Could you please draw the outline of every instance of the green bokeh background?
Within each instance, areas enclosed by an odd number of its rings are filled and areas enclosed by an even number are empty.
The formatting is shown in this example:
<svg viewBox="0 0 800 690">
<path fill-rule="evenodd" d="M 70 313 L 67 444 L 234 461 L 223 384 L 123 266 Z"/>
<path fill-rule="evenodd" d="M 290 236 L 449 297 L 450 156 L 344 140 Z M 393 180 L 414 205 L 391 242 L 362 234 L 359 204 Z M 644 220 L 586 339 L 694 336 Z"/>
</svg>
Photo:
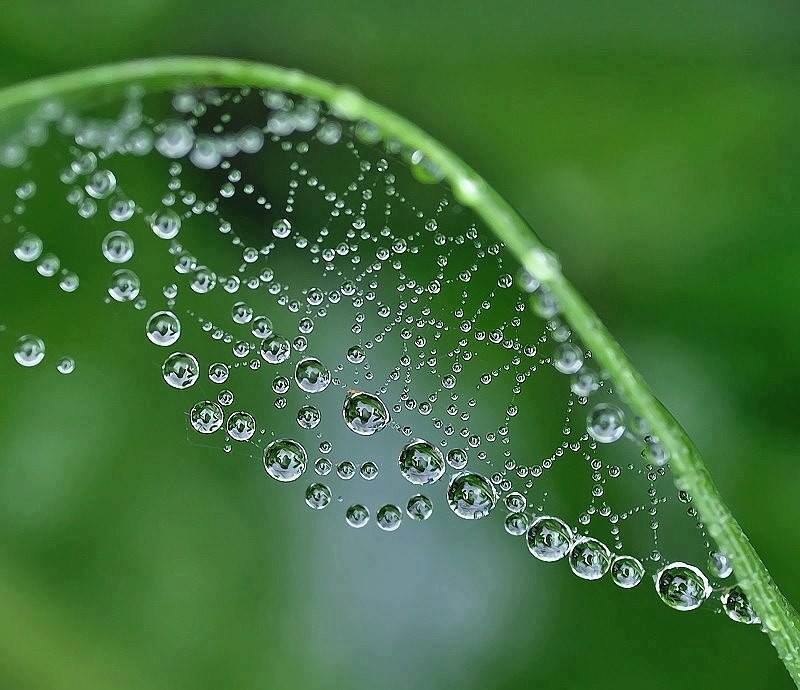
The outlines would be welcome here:
<svg viewBox="0 0 800 690">
<path fill-rule="evenodd" d="M 791 1 L 565 2 L 358 3 L 353 1 L 289 3 L 128 0 L 123 3 L 4 3 L 0 28 L 3 84 L 101 62 L 164 54 L 211 54 L 274 62 L 351 84 L 429 130 L 473 165 L 529 219 L 659 394 L 695 438 L 729 503 L 790 600 L 800 602 L 797 431 L 800 229 L 798 115 L 800 111 L 800 6 Z M 0 507 L 0 686 L 25 690 L 61 688 L 448 688 L 790 688 L 791 684 L 763 634 L 710 614 L 684 615 L 665 609 L 650 592 L 624 593 L 582 582 L 558 569 L 531 566 L 529 557 L 499 535 L 485 541 L 478 561 L 463 530 L 445 528 L 446 546 L 429 537 L 354 533 L 331 521 L 309 520 L 303 508 L 254 481 L 250 468 L 220 461 L 218 452 L 186 444 L 185 431 L 145 414 L 125 415 L 163 397 L 161 382 L 139 383 L 134 400 L 119 395 L 136 375 L 109 365 L 107 375 L 70 382 L 69 405 L 41 385 L 25 388 L 22 375 L 5 367 L 0 385 Z M 13 312 L 13 299 L 2 299 L 0 317 Z M 58 471 L 41 459 L 58 457 Z"/>
</svg>

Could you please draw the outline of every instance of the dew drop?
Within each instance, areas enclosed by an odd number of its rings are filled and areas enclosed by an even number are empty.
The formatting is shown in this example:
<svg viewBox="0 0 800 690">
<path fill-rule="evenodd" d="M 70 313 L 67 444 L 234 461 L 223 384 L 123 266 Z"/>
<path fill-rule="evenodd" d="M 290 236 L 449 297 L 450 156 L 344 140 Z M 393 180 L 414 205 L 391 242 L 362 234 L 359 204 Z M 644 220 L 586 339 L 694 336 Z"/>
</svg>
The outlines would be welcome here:
<svg viewBox="0 0 800 690">
<path fill-rule="evenodd" d="M 737 585 L 723 592 L 720 598 L 724 612 L 732 621 L 748 624 L 760 624 L 761 620 L 756 613 L 743 590 Z"/>
<path fill-rule="evenodd" d="M 195 357 L 189 353 L 177 352 L 167 357 L 162 366 L 162 374 L 165 381 L 169 386 L 178 389 L 185 389 L 190 387 L 195 384 L 199 376 L 199 365 Z"/>
<path fill-rule="evenodd" d="M 346 395 L 342 409 L 343 419 L 350 430 L 357 434 L 366 436 L 375 434 L 385 428 L 390 420 L 389 412 L 386 406 L 378 396 L 361 391 L 350 390 Z"/>
<path fill-rule="evenodd" d="M 618 556 L 613 561 L 611 568 L 611 572 L 612 578 L 615 584 L 624 589 L 629 589 L 635 587 L 642 581 L 645 571 L 643 564 L 637 559 L 631 556 Z"/>
<path fill-rule="evenodd" d="M 112 274 L 111 278 L 111 282 L 108 289 L 108 293 L 116 302 L 127 302 L 135 300 L 138 296 L 140 291 L 140 282 L 138 277 L 134 272 L 127 269 L 119 269 Z"/>
<path fill-rule="evenodd" d="M 608 404 L 600 404 L 595 406 L 588 416 L 587 421 L 587 429 L 592 438 L 601 443 L 612 443 L 620 439 L 625 431 L 624 414 L 618 407 Z"/>
<path fill-rule="evenodd" d="M 284 362 L 289 359 L 291 352 L 291 345 L 287 339 L 277 335 L 273 335 L 261 342 L 260 352 L 262 357 L 267 363 L 276 365 Z"/>
<path fill-rule="evenodd" d="M 21 365 L 25 367 L 34 367 L 41 363 L 45 356 L 45 346 L 43 341 L 38 337 L 31 335 L 24 335 L 18 339 L 14 352 L 14 359 Z"/>
<path fill-rule="evenodd" d="M 307 488 L 305 494 L 305 503 L 311 508 L 315 510 L 321 510 L 325 508 L 330 504 L 332 496 L 329 487 L 322 483 L 312 483 Z"/>
<path fill-rule="evenodd" d="M 148 320 L 146 326 L 146 336 L 153 344 L 164 347 L 173 345 L 180 338 L 181 330 L 180 322 L 176 315 L 169 311 L 160 311 L 154 313 Z"/>
<path fill-rule="evenodd" d="M 432 501 L 427 497 L 421 494 L 417 494 L 408 499 L 406 510 L 407 513 L 411 519 L 419 521 L 425 521 L 430 517 L 433 511 Z"/>
<path fill-rule="evenodd" d="M 572 536 L 570 528 L 558 518 L 549 516 L 541 516 L 534 521 L 528 530 L 526 536 L 528 549 L 533 556 L 542 561 L 551 562 L 559 560 L 566 556 L 571 546 Z"/>
<path fill-rule="evenodd" d="M 331 381 L 331 373 L 317 358 L 309 357 L 300 360 L 297 364 L 295 370 L 295 379 L 300 389 L 308 393 L 318 393 L 323 391 L 327 388 Z"/>
<path fill-rule="evenodd" d="M 394 531 L 400 527 L 402 520 L 402 511 L 395 505 L 391 504 L 387 504 L 378 509 L 376 516 L 376 521 L 380 529 L 384 531 Z"/>
<path fill-rule="evenodd" d="M 215 432 L 222 427 L 224 419 L 223 410 L 217 402 L 205 400 L 197 403 L 190 409 L 190 422 L 193 428 L 198 432 L 202 434 L 210 434 Z"/>
<path fill-rule="evenodd" d="M 589 537 L 581 537 L 572 544 L 569 553 L 569 561 L 570 567 L 574 574 L 583 579 L 590 580 L 596 580 L 602 578 L 609 570 L 611 563 L 611 555 L 609 549 L 599 540 Z"/>
<path fill-rule="evenodd" d="M 508 514 L 504 522 L 505 531 L 512 536 L 520 536 L 526 533 L 529 525 L 527 516 L 523 513 L 512 513 L 514 512 Z"/>
<path fill-rule="evenodd" d="M 399 455 L 399 465 L 402 476 L 408 481 L 416 485 L 426 485 L 436 482 L 444 475 L 446 468 L 445 460 L 440 450 L 432 444 L 422 439 L 415 439 L 404 446 Z"/>
<path fill-rule="evenodd" d="M 36 235 L 32 233 L 25 233 L 18 241 L 13 251 L 16 258 L 24 262 L 31 262 L 35 261 L 41 256 L 44 246 L 42 240 Z"/>
<path fill-rule="evenodd" d="M 480 474 L 468 472 L 461 472 L 453 476 L 449 483 L 447 491 L 447 499 L 449 507 L 458 517 L 471 520 L 486 517 L 494 509 L 497 499 L 497 495 L 494 488 L 488 480 Z"/>
<path fill-rule="evenodd" d="M 294 481 L 300 477 L 306 469 L 307 455 L 304 447 L 296 441 L 289 439 L 278 439 L 269 443 L 263 453 L 263 464 L 268 475 L 280 482 L 289 482 Z"/>
<path fill-rule="evenodd" d="M 63 357 L 59 359 L 57 365 L 57 369 L 59 373 L 64 374 L 71 374 L 75 369 L 75 360 L 71 357 Z"/>
<path fill-rule="evenodd" d="M 221 384 L 228 380 L 229 373 L 229 369 L 227 365 L 220 362 L 210 364 L 208 375 L 210 380 L 214 383 Z"/>
<path fill-rule="evenodd" d="M 345 518 L 347 525 L 354 528 L 362 528 L 368 523 L 370 515 L 368 509 L 364 506 L 360 504 L 353 504 L 347 508 Z"/>
<path fill-rule="evenodd" d="M 657 592 L 662 601 L 672 608 L 682 611 L 687 611 L 699 608 L 711 594 L 711 588 L 707 578 L 701 570 L 694 566 L 679 561 L 668 565 L 658 572 L 655 578 Z"/>
<path fill-rule="evenodd" d="M 247 441 L 252 438 L 256 430 L 256 421 L 250 413 L 243 411 L 238 411 L 229 415 L 226 426 L 226 430 L 229 436 L 234 440 L 242 442 Z"/>
</svg>

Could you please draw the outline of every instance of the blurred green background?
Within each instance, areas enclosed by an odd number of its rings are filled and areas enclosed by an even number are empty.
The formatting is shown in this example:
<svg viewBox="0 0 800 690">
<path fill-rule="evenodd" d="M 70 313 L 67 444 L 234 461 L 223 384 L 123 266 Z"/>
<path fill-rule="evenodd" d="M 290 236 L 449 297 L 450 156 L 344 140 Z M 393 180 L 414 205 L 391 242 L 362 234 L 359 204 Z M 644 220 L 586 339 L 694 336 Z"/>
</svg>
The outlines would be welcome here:
<svg viewBox="0 0 800 690">
<path fill-rule="evenodd" d="M 0 33 L 4 84 L 101 62 L 165 54 L 211 54 L 275 62 L 350 84 L 415 121 L 461 154 L 528 218 L 656 390 L 696 439 L 727 500 L 790 600 L 800 601 L 796 413 L 800 239 L 798 115 L 800 111 L 800 6 L 794 2 L 548 2 L 374 3 L 127 0 L 123 3 L 3 3 Z M 487 542 L 485 559 L 476 564 L 460 531 L 448 531 L 446 549 L 431 535 L 387 542 L 328 521 L 307 521 L 304 508 L 277 497 L 237 464 L 220 463 L 218 453 L 186 444 L 185 431 L 124 413 L 149 399 L 119 400 L 126 374 L 108 372 L 109 377 L 70 394 L 84 406 L 47 405 L 10 374 L 2 387 L 0 473 L 0 686 L 6 688 L 407 688 L 790 688 L 790 682 L 764 635 L 711 614 L 683 615 L 662 607 L 649 590 L 629 594 L 589 585 L 556 569 L 531 566 L 529 556 L 499 536 Z M 58 471 L 43 472 L 34 458 L 59 457 Z M 67 437 L 58 429 L 82 429 Z"/>
</svg>

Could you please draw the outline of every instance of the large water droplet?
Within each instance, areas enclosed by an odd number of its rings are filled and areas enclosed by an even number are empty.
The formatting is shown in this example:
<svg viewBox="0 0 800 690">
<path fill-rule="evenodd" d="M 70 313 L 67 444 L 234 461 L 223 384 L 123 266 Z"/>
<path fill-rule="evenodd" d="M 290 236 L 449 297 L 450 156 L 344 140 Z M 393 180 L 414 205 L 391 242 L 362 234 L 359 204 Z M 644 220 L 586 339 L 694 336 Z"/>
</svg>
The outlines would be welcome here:
<svg viewBox="0 0 800 690">
<path fill-rule="evenodd" d="M 273 335 L 262 342 L 260 349 L 261 356 L 267 362 L 271 364 L 280 364 L 286 361 L 291 356 L 291 345 L 287 339 L 276 335 Z"/>
<path fill-rule="evenodd" d="M 430 517 L 433 511 L 432 501 L 427 497 L 421 494 L 417 494 L 408 499 L 406 510 L 407 513 L 411 519 L 419 521 L 425 521 Z"/>
<path fill-rule="evenodd" d="M 662 601 L 672 608 L 683 611 L 693 610 L 699 608 L 711 594 L 711 588 L 707 578 L 701 570 L 694 566 L 679 561 L 668 565 L 657 573 L 655 580 L 656 584 L 656 590 Z"/>
<path fill-rule="evenodd" d="M 398 506 L 391 504 L 387 504 L 378 509 L 376 516 L 376 521 L 380 529 L 384 531 L 394 531 L 400 527 L 402 519 L 402 512 Z"/>
<path fill-rule="evenodd" d="M 309 357 L 300 360 L 296 365 L 295 374 L 295 379 L 300 389 L 308 393 L 318 393 L 323 391 L 327 388 L 331 381 L 331 373 L 317 358 Z"/>
<path fill-rule="evenodd" d="M 404 446 L 399 455 L 399 465 L 401 473 L 406 480 L 417 485 L 425 485 L 435 482 L 445 474 L 446 464 L 442 452 L 434 445 L 422 439 L 415 439 Z"/>
<path fill-rule="evenodd" d="M 305 494 L 305 501 L 308 506 L 315 510 L 322 510 L 330 504 L 331 500 L 331 491 L 325 484 L 319 483 L 312 483 L 307 488 Z"/>
<path fill-rule="evenodd" d="M 32 233 L 25 233 L 19 240 L 15 246 L 14 251 L 15 257 L 21 261 L 26 262 L 31 262 L 35 261 L 41 256 L 44 246 L 42 240 L 36 235 Z"/>
<path fill-rule="evenodd" d="M 549 516 L 541 516 L 535 520 L 528 530 L 526 537 L 528 548 L 531 554 L 540 560 L 548 562 L 556 561 L 566 556 L 571 546 L 572 536 L 570 528 L 558 518 Z"/>
<path fill-rule="evenodd" d="M 178 389 L 185 389 L 191 387 L 197 380 L 199 376 L 199 365 L 195 357 L 188 353 L 176 352 L 167 357 L 162 366 L 162 374 L 166 383 L 172 387 Z"/>
<path fill-rule="evenodd" d="M 529 523 L 526 513 L 509 513 L 504 522 L 505 531 L 512 536 L 520 536 L 526 533 Z"/>
<path fill-rule="evenodd" d="M 256 421 L 250 413 L 243 411 L 239 411 L 231 414 L 228 418 L 226 428 L 228 435 L 234 440 L 243 442 L 249 440 L 254 434 L 256 430 Z"/>
<path fill-rule="evenodd" d="M 644 577 L 645 570 L 643 564 L 637 559 L 631 556 L 619 556 L 614 559 L 611 568 L 611 572 L 612 578 L 615 584 L 624 589 L 629 589 L 638 585 Z"/>
<path fill-rule="evenodd" d="M 587 421 L 587 429 L 590 435 L 597 441 L 601 443 L 612 443 L 621 438 L 625 431 L 624 414 L 618 407 L 608 404 L 600 404 L 595 406 L 588 416 Z"/>
<path fill-rule="evenodd" d="M 370 515 L 368 509 L 364 506 L 360 504 L 354 504 L 347 508 L 345 516 L 346 523 L 351 527 L 356 528 L 362 528 L 368 523 Z"/>
<path fill-rule="evenodd" d="M 14 352 L 14 359 L 21 365 L 25 367 L 32 367 L 37 365 L 45 358 L 45 346 L 43 341 L 38 337 L 31 335 L 24 335 L 18 339 Z"/>
<path fill-rule="evenodd" d="M 146 326 L 146 334 L 148 339 L 153 343 L 160 346 L 171 346 L 179 339 L 181 332 L 180 322 L 176 315 L 169 311 L 160 311 L 154 313 L 148 320 Z"/>
<path fill-rule="evenodd" d="M 139 295 L 140 289 L 140 282 L 139 278 L 133 271 L 126 269 L 119 269 L 112 274 L 110 284 L 108 289 L 108 293 L 116 302 L 126 302 L 134 300 Z"/>
<path fill-rule="evenodd" d="M 596 580 L 601 578 L 608 572 L 611 562 L 611 555 L 609 549 L 599 540 L 589 537 L 581 537 L 573 543 L 569 553 L 569 565 L 575 575 L 587 580 Z"/>
<path fill-rule="evenodd" d="M 281 482 L 289 482 L 297 479 L 305 472 L 307 461 L 307 455 L 304 447 L 299 443 L 290 439 L 277 439 L 268 444 L 264 451 L 263 462 L 266 472 L 273 478 Z"/>
<path fill-rule="evenodd" d="M 488 480 L 480 474 L 469 472 L 462 472 L 453 476 L 448 484 L 447 497 L 449 508 L 459 517 L 465 519 L 480 519 L 487 516 L 494 509 L 497 499 L 497 495 L 494 488 Z"/>
<path fill-rule="evenodd" d="M 747 624 L 760 624 L 761 620 L 756 613 L 743 590 L 737 585 L 725 591 L 721 596 L 721 601 L 724 612 L 731 620 Z"/>
<path fill-rule="evenodd" d="M 133 241 L 128 233 L 121 230 L 114 230 L 105 236 L 100 247 L 106 260 L 114 264 L 123 264 L 133 258 Z"/>
<path fill-rule="evenodd" d="M 379 432 L 387 426 L 390 420 L 389 412 L 386 406 L 378 396 L 361 391 L 348 391 L 342 409 L 343 418 L 347 426 L 356 434 L 368 436 Z"/>
<path fill-rule="evenodd" d="M 193 428 L 200 433 L 205 434 L 210 434 L 215 432 L 222 427 L 224 418 L 222 409 L 218 403 L 208 400 L 199 402 L 192 407 L 190 411 L 190 422 Z"/>
</svg>

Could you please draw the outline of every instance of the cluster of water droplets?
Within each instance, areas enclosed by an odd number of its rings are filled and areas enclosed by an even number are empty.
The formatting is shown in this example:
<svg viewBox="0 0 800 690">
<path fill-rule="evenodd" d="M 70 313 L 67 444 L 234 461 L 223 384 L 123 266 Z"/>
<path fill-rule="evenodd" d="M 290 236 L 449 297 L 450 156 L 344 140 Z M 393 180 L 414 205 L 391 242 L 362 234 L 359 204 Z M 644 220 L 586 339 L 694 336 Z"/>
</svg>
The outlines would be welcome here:
<svg viewBox="0 0 800 690">
<path fill-rule="evenodd" d="M 503 526 L 538 562 L 566 561 L 571 572 L 585 580 L 608 578 L 623 590 L 637 587 L 650 573 L 659 597 L 674 610 L 697 609 L 716 592 L 721 609 L 734 621 L 759 623 L 741 588 L 725 584 L 732 571 L 729 558 L 715 551 L 686 494 L 674 491 L 666 449 L 615 394 L 610 382 L 559 315 L 559 304 L 535 276 L 519 271 L 505 251 L 457 201 L 472 193 L 468 180 L 446 189 L 440 172 L 425 156 L 384 139 L 373 123 L 339 120 L 325 104 L 272 91 L 214 90 L 175 94 L 165 115 L 148 116 L 143 92 L 132 89 L 116 118 L 83 117 L 55 103 L 44 104 L 28 119 L 22 132 L 0 147 L 0 164 L 19 176 L 11 207 L 3 218 L 7 234 L 16 233 L 10 255 L 47 279 L 57 276 L 63 293 L 82 286 L 77 274 L 64 268 L 25 217 L 36 192 L 29 156 L 50 137 L 62 139 L 71 159 L 59 173 L 69 214 L 105 224 L 95 255 L 107 264 L 107 281 L 96 296 L 113 308 L 130 304 L 141 313 L 137 338 L 161 352 L 158 364 L 165 386 L 182 392 L 189 427 L 203 439 L 221 438 L 224 452 L 242 447 L 275 483 L 304 483 L 303 500 L 308 509 L 329 513 L 340 504 L 340 519 L 352 528 L 376 527 L 390 533 L 407 522 L 424 523 L 439 510 L 469 522 L 500 514 Z M 659 513 L 675 505 L 698 531 L 710 562 L 702 568 L 668 556 L 660 540 Z M 590 484 L 582 504 L 567 514 L 557 510 L 551 485 L 560 471 L 579 472 Z M 18 334 L 12 356 L 23 367 L 35 367 L 45 359 L 45 344 L 39 336 Z M 156 199 L 130 194 L 140 171 L 165 170 L 167 183 Z M 142 252 L 167 259 L 160 284 L 141 280 L 136 264 Z M 399 492 L 392 503 L 371 504 L 367 484 L 386 480 Z M 625 479 L 645 485 L 644 496 L 609 497 Z M 240 402 L 244 379 L 256 377 L 260 398 L 247 406 Z M 649 543 L 643 546 L 623 534 L 629 525 L 643 525 Z M 74 359 L 62 356 L 56 365 L 62 374 L 74 371 Z M 365 497 L 344 501 L 345 487 L 360 487 Z M 326 178 L 346 167 L 347 182 L 329 183 Z M 212 358 L 192 344 L 198 338 L 216 351 Z M 556 427 L 555 442 L 543 432 Z M 266 180 L 253 172 L 267 168 Z"/>
</svg>

